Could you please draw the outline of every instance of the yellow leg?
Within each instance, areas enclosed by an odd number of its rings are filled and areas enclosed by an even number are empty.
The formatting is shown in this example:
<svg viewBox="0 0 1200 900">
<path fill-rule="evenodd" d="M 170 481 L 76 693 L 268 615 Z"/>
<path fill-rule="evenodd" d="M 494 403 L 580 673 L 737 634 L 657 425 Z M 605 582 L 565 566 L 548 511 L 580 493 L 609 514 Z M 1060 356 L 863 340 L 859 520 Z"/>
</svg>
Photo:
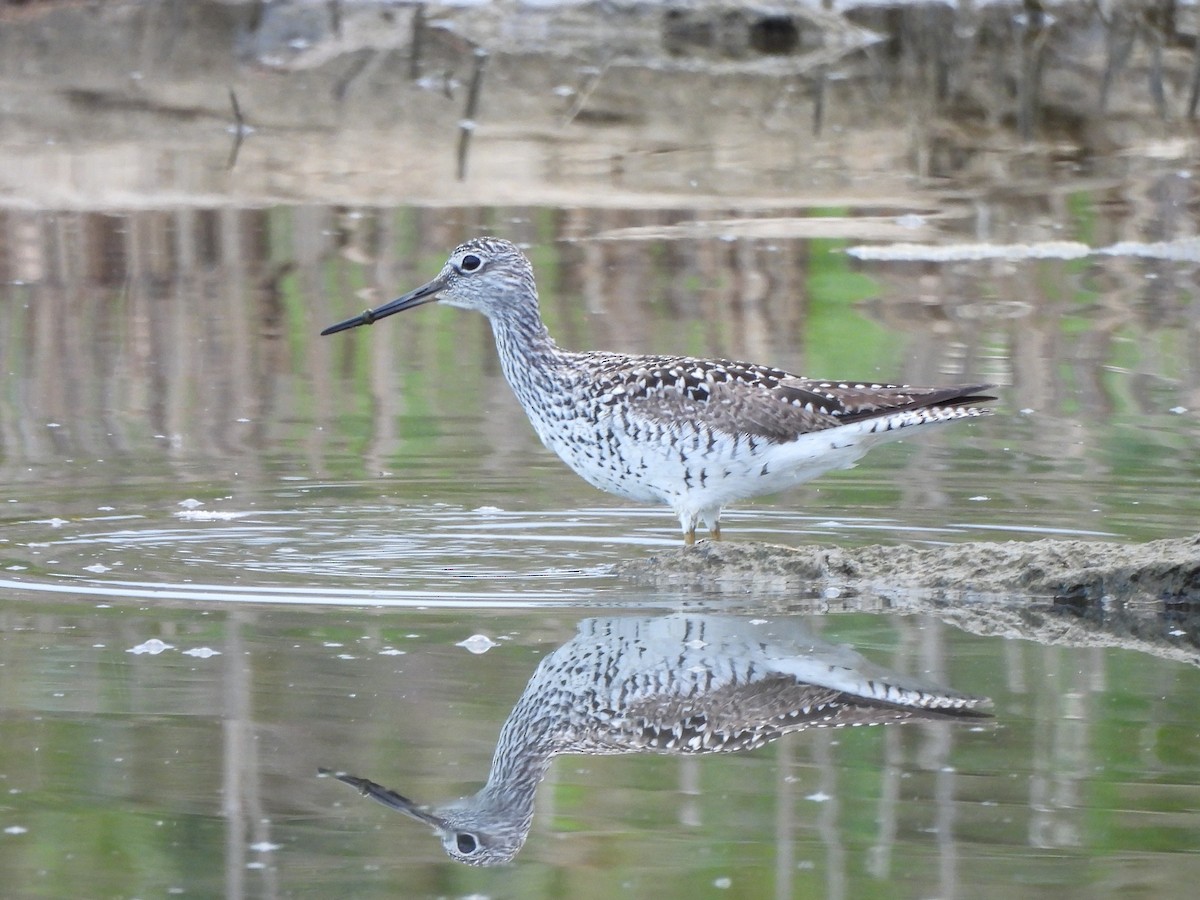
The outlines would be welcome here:
<svg viewBox="0 0 1200 900">
<path fill-rule="evenodd" d="M 696 537 L 695 533 L 695 529 L 694 527 L 684 532 L 684 540 L 685 546 L 691 546 L 695 544 Z"/>
<path fill-rule="evenodd" d="M 719 523 L 715 523 L 710 529 L 710 538 L 715 541 L 721 541 L 721 532 Z"/>
</svg>

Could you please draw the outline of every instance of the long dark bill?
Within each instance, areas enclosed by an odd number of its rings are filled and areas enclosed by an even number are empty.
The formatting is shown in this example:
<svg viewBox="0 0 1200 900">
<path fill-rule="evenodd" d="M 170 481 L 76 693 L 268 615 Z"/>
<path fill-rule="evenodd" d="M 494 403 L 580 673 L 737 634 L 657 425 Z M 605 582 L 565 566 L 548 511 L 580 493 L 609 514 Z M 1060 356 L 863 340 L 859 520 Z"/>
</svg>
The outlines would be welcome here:
<svg viewBox="0 0 1200 900">
<path fill-rule="evenodd" d="M 358 790 L 362 796 L 371 798 L 384 805 L 420 821 L 438 831 L 445 829 L 445 821 L 423 808 L 411 800 L 394 791 L 367 779 L 342 772 L 322 768 L 317 771 L 319 775 L 332 777 Z"/>
<path fill-rule="evenodd" d="M 437 295 L 445 286 L 444 282 L 438 278 L 394 300 L 328 327 L 321 332 L 322 336 L 336 333 L 362 325 L 369 325 L 380 319 L 435 300 Z"/>
</svg>

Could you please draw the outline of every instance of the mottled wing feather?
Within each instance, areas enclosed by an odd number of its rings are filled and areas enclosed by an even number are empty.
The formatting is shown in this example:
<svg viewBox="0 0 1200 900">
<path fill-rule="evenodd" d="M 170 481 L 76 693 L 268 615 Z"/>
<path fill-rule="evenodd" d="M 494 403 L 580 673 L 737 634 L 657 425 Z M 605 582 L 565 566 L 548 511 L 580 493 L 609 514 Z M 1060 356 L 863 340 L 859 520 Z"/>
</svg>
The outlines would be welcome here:
<svg viewBox="0 0 1200 900">
<path fill-rule="evenodd" d="M 797 389 L 806 394 L 811 392 L 823 395 L 838 406 L 836 415 L 839 425 L 897 412 L 924 408 L 948 406 L 952 407 L 969 406 L 997 399 L 985 393 L 993 386 L 988 384 L 933 387 L 919 387 L 906 385 L 816 382 L 811 379 L 796 378 L 785 382 L 781 388 L 786 391 Z"/>
<path fill-rule="evenodd" d="M 753 436 L 780 443 L 791 441 L 802 434 L 907 410 L 943 406 L 966 406 L 993 399 L 985 393 L 991 385 L 975 385 L 929 388 L 902 385 L 830 382 L 796 376 L 781 370 L 738 361 L 664 357 L 622 358 L 598 370 L 597 388 L 601 403 L 621 406 L 632 416 L 666 428 L 684 421 L 698 421 L 715 431 Z"/>
<path fill-rule="evenodd" d="M 849 694 L 835 689 L 797 682 L 793 677 L 782 675 L 766 677 L 752 684 L 735 684 L 697 695 L 664 694 L 621 706 L 621 715 L 612 721 L 621 726 L 622 741 L 668 752 L 702 752 L 753 749 L 787 733 L 811 727 L 838 727 L 916 720 L 987 718 L 986 711 L 968 704 L 938 708 L 902 705 Z"/>
</svg>

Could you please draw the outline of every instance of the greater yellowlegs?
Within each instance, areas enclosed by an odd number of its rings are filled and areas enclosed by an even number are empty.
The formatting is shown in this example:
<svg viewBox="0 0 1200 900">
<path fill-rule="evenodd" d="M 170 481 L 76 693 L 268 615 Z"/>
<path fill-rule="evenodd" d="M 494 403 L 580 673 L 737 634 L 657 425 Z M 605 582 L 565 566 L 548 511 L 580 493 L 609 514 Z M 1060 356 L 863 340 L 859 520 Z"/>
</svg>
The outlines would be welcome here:
<svg viewBox="0 0 1200 900">
<path fill-rule="evenodd" d="M 458 246 L 434 280 L 396 299 L 325 329 L 323 336 L 349 329 L 433 301 L 482 312 L 491 323 L 504 375 L 543 443 L 593 486 L 636 501 L 668 504 L 679 518 L 686 543 L 693 543 L 700 521 L 719 539 L 719 514 L 728 503 L 752 496 L 779 492 L 833 469 L 851 467 L 870 447 L 916 427 L 987 414 L 973 404 L 989 400 L 987 384 L 934 387 L 820 380 L 796 376 L 772 367 L 730 360 L 563 351 L 551 338 L 541 318 L 532 264 L 515 244 L 493 237 L 478 237 Z"/>
<path fill-rule="evenodd" d="M 486 784 L 474 795 L 431 809 L 363 777 L 322 769 L 364 794 L 433 828 L 450 857 L 476 866 L 507 862 L 517 854 L 531 829 L 536 788 L 557 754 L 609 755 L 642 752 L 687 755 L 753 750 L 789 733 L 815 727 L 843 727 L 927 720 L 978 720 L 989 716 L 990 700 L 948 689 L 875 665 L 847 646 L 830 644 L 813 636 L 795 616 L 770 621 L 723 616 L 677 614 L 656 618 L 624 617 L 588 619 L 579 623 L 577 636 L 543 659 L 502 727 Z"/>
</svg>

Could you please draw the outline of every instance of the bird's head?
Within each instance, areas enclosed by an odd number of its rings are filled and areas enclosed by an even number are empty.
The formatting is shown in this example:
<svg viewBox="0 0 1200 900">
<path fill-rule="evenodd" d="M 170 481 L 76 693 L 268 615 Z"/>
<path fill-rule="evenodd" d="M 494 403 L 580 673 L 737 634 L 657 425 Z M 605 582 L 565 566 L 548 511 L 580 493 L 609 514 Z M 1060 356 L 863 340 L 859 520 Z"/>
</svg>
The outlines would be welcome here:
<svg viewBox="0 0 1200 900">
<path fill-rule="evenodd" d="M 326 328 L 321 335 L 331 334 L 359 326 L 372 324 L 382 318 L 434 301 L 457 307 L 478 310 L 492 319 L 524 303 L 536 304 L 537 297 L 531 263 L 521 250 L 509 241 L 492 237 L 480 237 L 465 242 L 454 250 L 437 276 L 425 284 L 389 302 Z"/>
</svg>

